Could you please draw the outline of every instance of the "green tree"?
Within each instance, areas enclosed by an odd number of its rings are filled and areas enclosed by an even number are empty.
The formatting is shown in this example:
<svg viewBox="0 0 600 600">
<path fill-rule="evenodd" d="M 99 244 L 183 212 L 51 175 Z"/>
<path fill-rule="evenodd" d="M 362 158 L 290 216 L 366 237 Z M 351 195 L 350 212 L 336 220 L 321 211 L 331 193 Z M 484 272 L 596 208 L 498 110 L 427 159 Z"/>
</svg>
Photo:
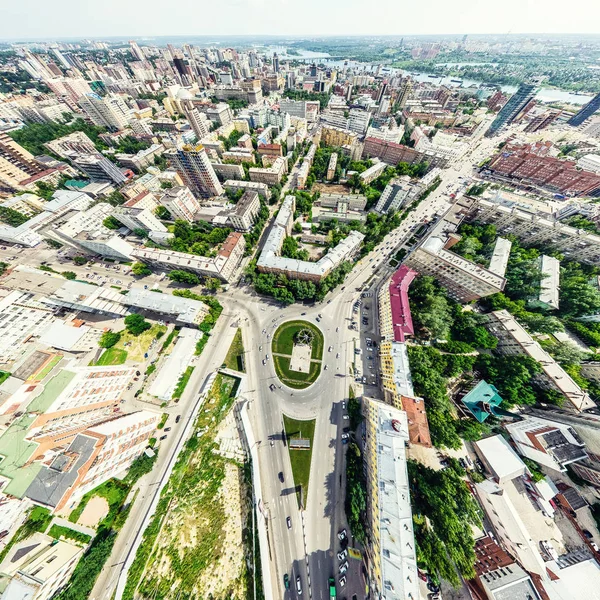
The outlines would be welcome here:
<svg viewBox="0 0 600 600">
<path fill-rule="evenodd" d="M 72 280 L 76 279 L 76 273 L 71 271 L 65 271 L 60 274 L 68 280 Z"/>
<path fill-rule="evenodd" d="M 151 270 L 145 263 L 137 262 L 132 265 L 132 273 L 136 276 L 140 277 L 144 277 L 152 274 Z"/>
<path fill-rule="evenodd" d="M 159 219 L 166 220 L 171 220 L 172 218 L 170 212 L 163 206 L 159 206 L 154 210 L 155 214 Z"/>
<path fill-rule="evenodd" d="M 139 237 L 144 239 L 148 237 L 148 233 L 145 229 L 141 228 L 134 228 L 133 231 L 134 234 Z"/>
<path fill-rule="evenodd" d="M 110 215 L 103 220 L 103 225 L 107 228 L 113 230 L 117 230 L 121 228 L 122 227 L 122 223 L 115 218 L 114 216 Z"/>
<path fill-rule="evenodd" d="M 120 341 L 121 337 L 121 333 L 119 332 L 105 331 L 100 338 L 99 343 L 99 347 L 108 349 L 116 345 Z"/>
<path fill-rule="evenodd" d="M 207 277 L 204 282 L 204 286 L 205 286 L 207 290 L 215 292 L 219 290 L 221 288 L 222 282 L 217 278 Z"/>
<path fill-rule="evenodd" d="M 169 279 L 181 283 L 185 283 L 191 285 L 196 285 L 200 284 L 200 279 L 196 274 L 192 273 L 182 270 L 171 270 L 168 275 Z"/>
<path fill-rule="evenodd" d="M 145 331 L 151 328 L 151 324 L 146 321 L 142 315 L 135 313 L 133 313 L 125 317 L 124 323 L 128 332 L 134 336 L 138 336 Z"/>
<path fill-rule="evenodd" d="M 28 221 L 29 217 L 13 209 L 8 207 L 4 207 L 0 206 L 0 221 L 9 225 L 13 227 L 17 227 Z"/>
<path fill-rule="evenodd" d="M 89 259 L 86 257 L 78 255 L 73 258 L 73 263 L 76 265 L 81 266 L 87 263 Z"/>
</svg>

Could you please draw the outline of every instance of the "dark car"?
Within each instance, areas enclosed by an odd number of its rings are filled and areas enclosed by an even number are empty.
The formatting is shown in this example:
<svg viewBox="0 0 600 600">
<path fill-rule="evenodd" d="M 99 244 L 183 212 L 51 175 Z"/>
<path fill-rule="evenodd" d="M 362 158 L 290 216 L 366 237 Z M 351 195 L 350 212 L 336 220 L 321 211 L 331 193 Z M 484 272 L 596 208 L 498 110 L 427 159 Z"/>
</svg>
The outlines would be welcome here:
<svg viewBox="0 0 600 600">
<path fill-rule="evenodd" d="M 279 472 L 279 479 L 282 484 L 284 481 L 284 476 L 283 472 Z"/>
<path fill-rule="evenodd" d="M 161 441 L 167 438 L 167 435 L 164 435 L 160 437 L 160 439 Z"/>
<path fill-rule="evenodd" d="M 292 526 L 291 517 L 288 516 L 286 519 L 286 521 L 288 529 L 291 529 Z"/>
<path fill-rule="evenodd" d="M 583 529 L 582 532 L 584 536 L 588 539 L 593 539 L 593 536 L 591 532 L 585 529 Z"/>
<path fill-rule="evenodd" d="M 175 421 L 175 423 L 178 423 L 180 421 L 181 415 L 177 415 Z"/>
<path fill-rule="evenodd" d="M 343 433 L 349 433 L 350 429 L 349 427 L 344 427 L 343 429 Z"/>
<path fill-rule="evenodd" d="M 283 577 L 284 585 L 285 589 L 289 589 L 290 586 L 289 581 L 289 576 L 286 572 Z"/>
<path fill-rule="evenodd" d="M 172 430 L 170 429 L 172 428 L 168 427 L 163 430 L 166 432 L 168 432 Z"/>
</svg>

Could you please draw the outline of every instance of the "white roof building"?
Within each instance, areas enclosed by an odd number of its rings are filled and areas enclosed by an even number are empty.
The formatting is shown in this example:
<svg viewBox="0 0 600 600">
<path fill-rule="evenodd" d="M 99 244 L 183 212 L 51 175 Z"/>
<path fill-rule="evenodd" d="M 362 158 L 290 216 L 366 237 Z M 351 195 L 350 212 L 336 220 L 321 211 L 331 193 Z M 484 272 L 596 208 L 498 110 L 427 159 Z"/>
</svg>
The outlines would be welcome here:
<svg viewBox="0 0 600 600">
<path fill-rule="evenodd" d="M 505 238 L 498 237 L 495 243 L 492 257 L 489 266 L 489 271 L 501 277 L 504 277 L 506 270 L 512 245 L 512 242 Z"/>
<path fill-rule="evenodd" d="M 525 475 L 527 471 L 526 465 L 501 435 L 495 435 L 478 441 L 473 443 L 476 452 L 488 470 L 496 481 L 501 484 L 506 481 Z"/>
</svg>

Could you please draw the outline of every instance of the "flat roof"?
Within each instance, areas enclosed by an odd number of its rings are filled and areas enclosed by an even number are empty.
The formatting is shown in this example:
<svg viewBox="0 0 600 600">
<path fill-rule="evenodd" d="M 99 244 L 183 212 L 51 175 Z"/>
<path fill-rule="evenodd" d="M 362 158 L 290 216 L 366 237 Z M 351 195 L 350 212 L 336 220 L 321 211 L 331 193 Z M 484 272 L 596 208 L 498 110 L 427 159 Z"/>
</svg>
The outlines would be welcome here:
<svg viewBox="0 0 600 600">
<path fill-rule="evenodd" d="M 496 435 L 474 442 L 474 446 L 478 449 L 486 461 L 488 466 L 499 481 L 510 479 L 523 475 L 526 471 L 526 466 L 509 444 L 501 435 Z"/>
<path fill-rule="evenodd" d="M 559 309 L 559 292 L 560 270 L 560 261 L 553 257 L 546 255 L 542 255 L 540 261 L 540 268 L 542 275 L 540 286 L 539 301 L 554 309 Z"/>
<path fill-rule="evenodd" d="M 498 237 L 495 243 L 492 257 L 489 266 L 489 271 L 501 277 L 504 277 L 506 270 L 512 245 L 511 241 L 502 237 Z"/>
<path fill-rule="evenodd" d="M 414 392 L 408 356 L 407 348 L 404 343 L 396 342 L 391 343 L 391 354 L 394 370 L 394 381 L 398 395 L 414 397 Z"/>
<path fill-rule="evenodd" d="M 40 335 L 40 342 L 48 346 L 68 351 L 72 349 L 86 333 L 90 330 L 90 326 L 84 326 L 76 327 L 67 324 L 63 321 L 55 321 Z"/>
</svg>

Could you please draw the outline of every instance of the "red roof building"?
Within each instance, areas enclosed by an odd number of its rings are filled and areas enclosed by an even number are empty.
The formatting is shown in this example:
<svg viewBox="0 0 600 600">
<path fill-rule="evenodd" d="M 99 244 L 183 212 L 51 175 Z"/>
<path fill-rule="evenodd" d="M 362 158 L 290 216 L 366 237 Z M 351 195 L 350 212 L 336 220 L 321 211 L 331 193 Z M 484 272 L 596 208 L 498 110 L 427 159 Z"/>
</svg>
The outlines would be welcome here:
<svg viewBox="0 0 600 600">
<path fill-rule="evenodd" d="M 408 288 L 418 273 L 406 266 L 403 265 L 393 274 L 389 288 L 393 328 L 394 332 L 394 341 L 399 342 L 405 342 L 405 335 L 414 335 L 414 330 L 408 296 Z"/>
</svg>

